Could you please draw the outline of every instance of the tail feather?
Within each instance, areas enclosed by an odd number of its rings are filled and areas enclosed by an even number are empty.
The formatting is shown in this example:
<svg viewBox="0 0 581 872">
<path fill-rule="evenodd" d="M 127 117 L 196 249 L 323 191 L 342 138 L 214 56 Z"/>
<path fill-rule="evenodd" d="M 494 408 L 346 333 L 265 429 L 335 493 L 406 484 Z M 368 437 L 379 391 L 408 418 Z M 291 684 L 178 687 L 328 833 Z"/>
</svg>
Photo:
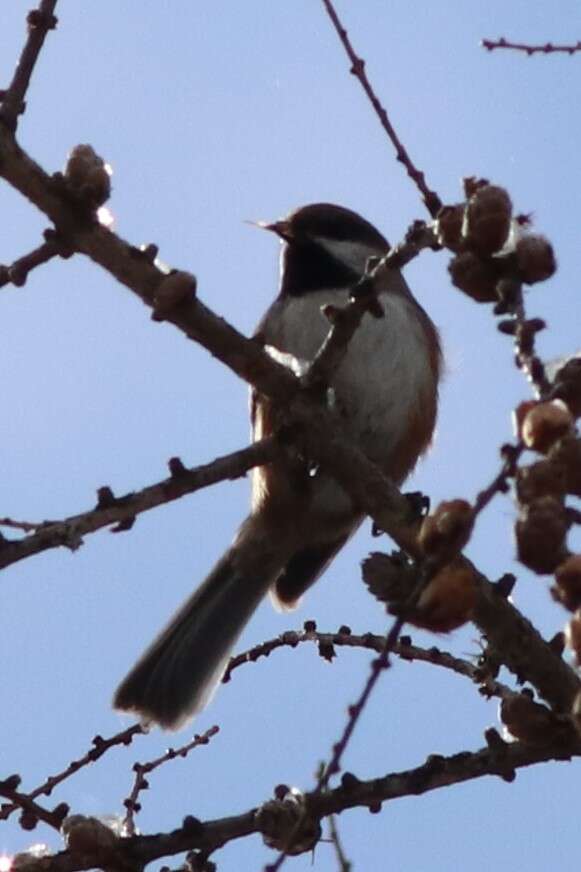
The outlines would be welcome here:
<svg viewBox="0 0 581 872">
<path fill-rule="evenodd" d="M 277 571 L 265 566 L 263 572 L 249 574 L 241 570 L 235 544 L 222 558 L 201 586 L 195 591 L 142 656 L 117 689 L 113 703 L 116 709 L 133 712 L 168 729 L 177 729 L 189 718 L 207 704 L 224 671 L 232 648 L 275 577 Z"/>
</svg>

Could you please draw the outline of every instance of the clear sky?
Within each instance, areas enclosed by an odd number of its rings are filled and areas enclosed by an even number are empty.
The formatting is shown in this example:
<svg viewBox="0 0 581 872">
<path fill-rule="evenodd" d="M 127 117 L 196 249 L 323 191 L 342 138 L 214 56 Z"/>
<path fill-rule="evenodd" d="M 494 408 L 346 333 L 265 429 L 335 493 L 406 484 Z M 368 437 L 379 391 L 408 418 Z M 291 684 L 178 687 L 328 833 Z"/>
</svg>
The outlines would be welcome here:
<svg viewBox="0 0 581 872">
<path fill-rule="evenodd" d="M 397 242 L 413 218 L 426 217 L 416 191 L 396 161 L 317 0 L 130 3 L 60 0 L 58 31 L 50 34 L 30 91 L 19 140 L 48 171 L 60 169 L 71 146 L 88 141 L 113 166 L 115 230 L 133 243 L 156 242 L 164 262 L 196 272 L 202 301 L 249 333 L 275 293 L 278 263 L 277 241 L 244 223 L 244 219 L 274 219 L 300 204 L 326 199 L 357 209 Z M 151 323 L 148 312 L 127 290 L 79 256 L 36 271 L 23 288 L 0 291 L 0 358 L 4 399 L 0 427 L 0 514 L 31 520 L 62 517 L 91 507 L 98 487 L 108 483 L 118 495 L 163 478 L 171 455 L 192 466 L 248 444 L 246 387 L 171 326 Z M 551 328 L 538 340 L 546 358 L 579 349 L 579 120 L 581 57 L 485 53 L 479 39 L 501 35 L 525 41 L 577 41 L 581 28 L 579 4 L 486 0 L 344 2 L 337 6 L 402 139 L 445 202 L 461 199 L 461 176 L 485 176 L 508 187 L 518 211 L 534 213 L 536 227 L 551 238 L 560 264 L 557 276 L 528 294 L 529 313 L 546 318 Z M 109 735 L 130 724 L 108 707 L 112 690 L 139 651 L 224 550 L 246 511 L 249 485 L 243 481 L 202 492 L 139 519 L 129 535 L 96 534 L 75 554 L 55 550 L 10 568 L 2 577 L 0 777 L 19 771 L 28 790 L 87 750 L 94 734 Z M 193 725 L 200 732 L 217 722 L 222 730 L 210 745 L 154 774 L 137 822 L 144 833 L 174 828 L 188 812 L 202 819 L 240 813 L 266 799 L 280 781 L 308 790 L 367 674 L 368 654 L 343 651 L 331 666 L 305 645 L 243 668 Z M 341 816 L 341 834 L 355 869 L 454 870 L 571 868 L 578 851 L 578 762 L 522 770 L 512 785 L 491 778 L 386 805 L 378 817 L 360 810 Z M 442 331 L 448 364 L 436 444 L 410 485 L 439 498 L 472 497 L 496 473 L 498 445 L 511 437 L 510 410 L 529 391 L 513 365 L 510 341 L 497 332 L 489 308 L 475 305 L 448 286 L 445 254 L 426 254 L 406 272 L 411 285 Z M 486 703 L 464 680 L 423 665 L 398 663 L 382 679 L 344 761 L 361 779 L 418 765 L 430 754 L 481 748 L 483 729 L 496 722 L 496 703 Z M 385 543 L 370 538 L 367 524 L 308 597 L 298 614 L 282 616 L 263 605 L 238 646 L 242 649 L 313 618 L 321 629 L 384 630 L 385 616 L 359 580 L 358 561 Z M 511 500 L 502 497 L 482 519 L 467 552 L 490 578 L 517 571 L 516 602 L 548 636 L 562 627 L 566 615 L 549 601 L 546 582 L 524 572 L 513 560 Z M 85 814 L 117 814 L 132 782 L 131 764 L 155 757 L 168 745 L 168 737 L 155 732 L 79 774 L 51 797 Z M 0 261 L 8 263 L 37 245 L 46 221 L 5 185 L 0 188 Z M 7 84 L 22 44 L 28 0 L 4 0 L 0 14 L 0 80 Z M 255 836 L 219 852 L 219 872 L 260 869 L 272 855 Z M 60 844 L 52 832 L 23 833 L 14 818 L 0 827 L 0 852 L 21 849 L 36 841 Z M 441 644 L 466 657 L 478 651 L 471 628 L 443 640 L 414 632 L 417 642 Z M 331 847 L 320 843 L 313 862 L 318 872 L 337 868 Z M 310 855 L 287 862 L 295 871 L 312 869 Z M 169 739 L 173 745 L 187 740 L 192 729 Z"/>
</svg>

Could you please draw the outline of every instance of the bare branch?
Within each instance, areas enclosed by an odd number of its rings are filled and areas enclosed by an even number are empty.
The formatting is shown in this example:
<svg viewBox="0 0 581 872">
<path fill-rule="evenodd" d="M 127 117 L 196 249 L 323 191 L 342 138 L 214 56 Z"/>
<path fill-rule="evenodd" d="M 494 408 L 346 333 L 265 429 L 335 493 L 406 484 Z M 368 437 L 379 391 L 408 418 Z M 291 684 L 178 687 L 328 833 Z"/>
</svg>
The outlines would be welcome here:
<svg viewBox="0 0 581 872">
<path fill-rule="evenodd" d="M 29 274 L 32 270 L 58 256 L 68 256 L 71 252 L 66 252 L 52 229 L 45 233 L 46 241 L 34 250 L 18 259 L 9 266 L 0 265 L 0 287 L 10 283 L 17 287 L 21 287 L 25 284 Z"/>
<path fill-rule="evenodd" d="M 95 762 L 112 748 L 120 745 L 129 746 L 136 735 L 143 735 L 147 732 L 140 724 L 136 724 L 107 739 L 103 739 L 99 734 L 92 739 L 93 746 L 83 757 L 73 761 L 60 773 L 49 777 L 39 786 L 27 794 L 19 794 L 19 801 L 9 805 L 3 805 L 0 809 L 0 820 L 6 820 L 18 807 L 22 808 L 22 798 L 31 801 L 42 795 L 49 796 L 58 785 L 90 764 Z"/>
<path fill-rule="evenodd" d="M 40 820 L 60 833 L 62 822 L 68 813 L 69 809 L 68 805 L 62 803 L 51 812 L 41 806 L 32 799 L 30 795 L 21 793 L 16 789 L 20 781 L 19 776 L 12 776 L 0 782 L 0 794 L 11 801 L 11 806 L 1 805 L 0 814 L 4 816 L 4 812 L 7 807 L 13 810 L 17 808 L 21 810 L 20 824 L 24 830 L 33 830 Z"/>
<path fill-rule="evenodd" d="M 18 117 L 25 110 L 25 99 L 33 71 L 47 34 L 49 30 L 56 28 L 57 20 L 54 13 L 58 0 L 41 0 L 37 9 L 30 11 L 27 16 L 28 38 L 20 57 L 11 83 L 7 90 L 1 95 L 2 105 L 0 109 L 0 120 L 10 131 L 16 131 Z"/>
<path fill-rule="evenodd" d="M 436 216 L 442 204 L 437 194 L 428 187 L 425 180 L 425 174 L 417 169 L 399 138 L 391 122 L 385 109 L 376 94 L 365 72 L 365 60 L 356 54 L 348 34 L 339 17 L 331 0 L 322 0 L 325 9 L 335 29 L 352 65 L 350 71 L 359 81 L 391 142 L 395 148 L 397 160 L 403 164 L 408 174 L 422 195 L 423 201 L 432 217 Z"/>
<path fill-rule="evenodd" d="M 502 37 L 497 40 L 483 39 L 481 42 L 482 47 L 490 51 L 498 49 L 508 49 L 523 52 L 530 56 L 534 54 L 544 54 L 565 53 L 571 55 L 581 51 L 581 41 L 571 44 L 554 44 L 550 42 L 535 45 L 531 44 L 511 42 Z"/>
<path fill-rule="evenodd" d="M 188 469 L 175 458 L 170 462 L 171 476 L 141 490 L 115 498 L 107 488 L 100 488 L 97 507 L 61 521 L 49 521 L 37 525 L 33 533 L 19 540 L 0 540 L 0 569 L 51 548 L 64 547 L 75 550 L 83 543 L 83 536 L 114 524 L 113 533 L 129 529 L 137 515 L 181 498 L 185 495 L 225 480 L 232 480 L 242 476 L 253 467 L 269 463 L 279 457 L 284 450 L 278 443 L 275 437 L 269 437 L 241 450 L 218 458 L 208 464 Z M 0 524 L 26 529 L 31 527 L 3 518 Z"/>
<path fill-rule="evenodd" d="M 576 696 L 581 689 L 581 683 L 577 674 L 541 636 L 531 622 L 520 613 L 506 598 L 502 585 L 494 585 L 470 564 L 477 576 L 479 592 L 472 620 L 485 636 L 496 657 L 521 681 L 529 681 L 546 701 L 559 712 L 569 712 Z"/>
<path fill-rule="evenodd" d="M 225 321 L 213 313 L 195 297 L 190 297 L 165 314 L 165 318 L 212 353 L 240 377 L 287 410 L 289 417 L 303 430 L 302 437 L 310 456 L 335 476 L 364 511 L 371 514 L 379 527 L 387 532 L 401 547 L 414 553 L 414 538 L 404 526 L 410 515 L 410 506 L 397 489 L 363 453 L 344 438 L 335 418 L 302 391 L 299 380 L 288 370 L 271 359 L 256 341 L 246 338 Z M 19 148 L 8 133 L 0 127 L 0 146 L 4 159 L 0 166 L 0 174 L 55 222 L 60 234 L 72 248 L 87 255 L 140 297 L 149 307 L 155 307 L 156 295 L 167 276 L 154 265 L 146 253 L 132 246 L 98 223 L 89 221 L 75 209 L 59 184 L 53 180 Z"/>
<path fill-rule="evenodd" d="M 533 746 L 522 742 L 506 743 L 492 730 L 489 745 L 476 752 L 463 752 L 447 757 L 432 754 L 424 764 L 413 769 L 390 774 L 363 782 L 350 773 L 344 773 L 340 787 L 325 792 L 304 794 L 305 803 L 311 816 L 318 820 L 351 808 L 366 807 L 373 813 L 379 812 L 383 803 L 406 796 L 417 796 L 437 789 L 491 775 L 510 781 L 514 780 L 516 770 L 543 762 L 568 760 L 581 756 L 581 742 L 574 734 L 551 745 Z M 207 855 L 231 841 L 260 832 L 258 810 L 254 808 L 242 814 L 203 822 L 193 817 L 187 816 L 181 828 L 151 836 L 137 836 L 117 840 L 114 850 L 77 853 L 69 850 L 50 856 L 27 860 L 27 872 L 71 872 L 94 868 L 107 868 L 114 859 L 124 867 L 139 867 L 158 859 L 191 850 L 199 850 Z"/>
<path fill-rule="evenodd" d="M 135 776 L 134 783 L 130 795 L 125 799 L 123 804 L 127 810 L 124 822 L 127 835 L 135 834 L 134 815 L 141 810 L 141 804 L 137 802 L 140 792 L 148 788 L 149 784 L 145 776 L 169 761 L 178 758 L 185 758 L 194 748 L 208 744 L 211 738 L 219 732 L 219 727 L 215 725 L 200 735 L 196 734 L 192 740 L 177 749 L 170 748 L 160 757 L 142 764 L 137 762 L 132 766 Z"/>
<path fill-rule="evenodd" d="M 357 648 L 381 653 L 386 637 L 370 633 L 360 635 L 352 633 L 349 627 L 344 626 L 335 633 L 317 631 L 313 621 L 306 621 L 304 631 L 287 631 L 248 650 L 232 657 L 222 680 L 225 684 L 230 681 L 232 672 L 244 664 L 252 663 L 263 657 L 267 657 L 274 651 L 284 648 L 295 648 L 303 643 L 309 642 L 317 644 L 320 657 L 330 662 L 335 657 L 335 647 Z M 429 649 L 413 645 L 410 639 L 402 637 L 393 648 L 393 653 L 401 659 L 412 662 L 417 661 L 441 667 L 468 678 L 480 688 L 481 693 L 487 697 L 497 696 L 501 698 L 511 695 L 515 692 L 505 685 L 484 674 L 482 668 L 469 661 L 455 656 L 434 646 Z"/>
<path fill-rule="evenodd" d="M 0 527 L 6 527 L 28 533 L 34 532 L 43 525 L 44 522 L 37 522 L 21 521 L 8 517 L 0 518 Z"/>
<path fill-rule="evenodd" d="M 334 847 L 337 859 L 339 872 L 351 872 L 352 868 L 352 865 L 345 855 L 341 840 L 339 836 L 335 815 L 329 815 L 329 824 L 330 840 Z"/>
</svg>

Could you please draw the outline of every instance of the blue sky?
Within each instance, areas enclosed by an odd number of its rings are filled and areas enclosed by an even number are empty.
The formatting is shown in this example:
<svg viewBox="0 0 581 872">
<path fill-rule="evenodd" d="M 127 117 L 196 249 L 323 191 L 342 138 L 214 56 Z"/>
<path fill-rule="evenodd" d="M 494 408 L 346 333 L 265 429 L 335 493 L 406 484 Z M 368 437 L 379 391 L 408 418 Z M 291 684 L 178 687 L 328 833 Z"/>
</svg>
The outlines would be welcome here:
<svg viewBox="0 0 581 872">
<path fill-rule="evenodd" d="M 155 242 L 165 263 L 196 272 L 202 301 L 249 333 L 275 293 L 278 264 L 277 242 L 244 223 L 245 219 L 273 219 L 304 203 L 327 199 L 357 209 L 397 242 L 412 219 L 426 215 L 353 76 L 320 2 L 202 2 L 82 3 L 60 0 L 58 31 L 50 34 L 30 91 L 19 140 L 48 171 L 60 170 L 72 145 L 88 141 L 114 167 L 112 209 L 118 232 L 133 243 Z M 32 520 L 58 518 L 90 507 L 103 483 L 119 494 L 163 478 L 171 455 L 192 466 L 247 444 L 246 386 L 170 326 L 155 324 L 137 299 L 89 262 L 76 257 L 38 269 L 23 289 L 1 289 L 0 360 L 5 398 L 1 435 L 0 514 Z M 404 143 L 445 202 L 461 199 L 461 177 L 478 174 L 508 187 L 518 212 L 534 212 L 535 226 L 554 243 L 560 270 L 552 281 L 529 292 L 528 311 L 547 320 L 551 329 L 539 338 L 540 352 L 548 358 L 580 348 L 579 285 L 579 57 L 486 53 L 479 39 L 503 35 L 528 41 L 577 41 L 581 20 L 578 4 L 444 0 L 440 3 L 369 0 L 337 6 Z M 220 485 L 140 518 L 130 535 L 96 534 L 74 555 L 53 550 L 3 573 L 0 658 L 6 714 L 0 726 L 0 777 L 18 771 L 29 789 L 88 749 L 93 734 L 109 735 L 131 723 L 108 708 L 112 690 L 135 656 L 223 551 L 247 509 L 248 483 Z M 305 646 L 241 669 L 193 726 L 199 732 L 218 722 L 222 731 L 210 745 L 154 774 L 137 823 L 145 833 L 174 828 L 186 812 L 204 818 L 239 813 L 266 799 L 280 781 L 308 789 L 367 674 L 368 654 L 343 651 L 331 667 Z M 389 804 L 378 817 L 358 810 L 340 818 L 341 834 L 355 868 L 470 869 L 569 867 L 578 847 L 578 762 L 522 770 L 512 785 L 489 779 Z M 497 446 L 511 437 L 510 410 L 529 392 L 513 365 L 510 341 L 497 332 L 488 307 L 476 306 L 449 287 L 445 254 L 427 254 L 410 266 L 407 279 L 442 331 L 448 363 L 436 443 L 410 484 L 438 499 L 474 495 L 497 471 Z M 345 766 L 362 778 L 418 765 L 428 754 L 480 748 L 484 728 L 496 722 L 496 704 L 484 702 L 463 680 L 426 666 L 397 663 L 382 679 L 345 758 Z M 294 615 L 281 616 L 262 605 L 240 643 L 241 649 L 314 618 L 321 629 L 384 630 L 386 618 L 359 581 L 358 561 L 379 544 L 365 526 Z M 524 572 L 513 560 L 511 499 L 503 497 L 482 518 L 467 552 L 490 578 L 517 571 L 516 602 L 548 636 L 560 629 L 566 615 L 549 601 L 546 582 Z M 155 732 L 80 774 L 51 798 L 86 814 L 118 813 L 131 785 L 131 763 L 156 757 L 169 739 Z M 0 189 L 1 262 L 10 262 L 36 245 L 47 222 L 4 184 Z M 12 0 L 1 9 L 0 77 L 7 84 L 22 43 L 27 2 Z M 260 869 L 272 854 L 254 837 L 219 852 L 219 870 Z M 59 844 L 51 832 L 23 833 L 14 819 L 0 829 L 0 851 L 22 849 L 35 840 Z M 471 628 L 435 642 L 465 656 L 478 650 Z M 337 868 L 330 845 L 320 844 L 313 863 L 317 871 Z M 287 864 L 298 871 L 313 868 L 307 854 Z M 417 643 L 433 644 L 435 638 L 416 632 Z M 170 743 L 188 740 L 188 729 Z"/>
</svg>

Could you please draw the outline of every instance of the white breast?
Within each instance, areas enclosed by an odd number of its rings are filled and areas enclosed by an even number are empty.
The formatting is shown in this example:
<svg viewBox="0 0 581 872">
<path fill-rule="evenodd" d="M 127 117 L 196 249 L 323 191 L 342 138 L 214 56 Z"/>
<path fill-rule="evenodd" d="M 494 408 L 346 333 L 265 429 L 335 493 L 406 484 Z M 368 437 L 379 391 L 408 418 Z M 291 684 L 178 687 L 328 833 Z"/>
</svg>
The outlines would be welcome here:
<svg viewBox="0 0 581 872">
<path fill-rule="evenodd" d="M 332 382 L 339 412 L 344 419 L 347 430 L 369 457 L 388 469 L 390 453 L 403 437 L 410 417 L 417 411 L 419 398 L 431 389 L 434 380 L 425 333 L 414 303 L 401 293 L 387 293 L 379 295 L 386 316 L 378 319 L 366 314 L 350 345 L 345 359 Z M 327 303 L 345 304 L 348 294 L 346 290 L 313 292 L 302 297 L 288 297 L 273 304 L 261 325 L 260 330 L 266 342 L 299 358 L 312 360 L 329 330 L 329 323 L 319 310 Z"/>
</svg>

